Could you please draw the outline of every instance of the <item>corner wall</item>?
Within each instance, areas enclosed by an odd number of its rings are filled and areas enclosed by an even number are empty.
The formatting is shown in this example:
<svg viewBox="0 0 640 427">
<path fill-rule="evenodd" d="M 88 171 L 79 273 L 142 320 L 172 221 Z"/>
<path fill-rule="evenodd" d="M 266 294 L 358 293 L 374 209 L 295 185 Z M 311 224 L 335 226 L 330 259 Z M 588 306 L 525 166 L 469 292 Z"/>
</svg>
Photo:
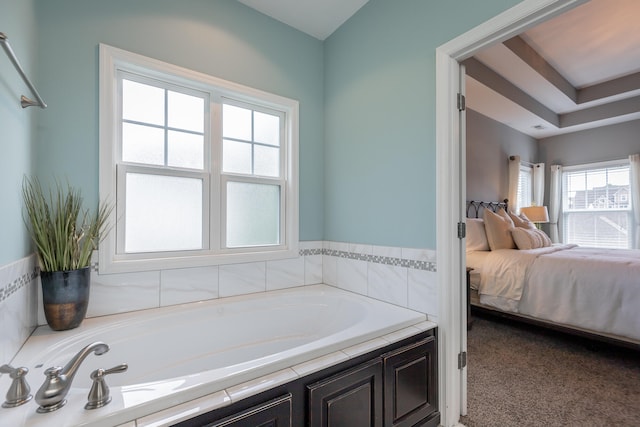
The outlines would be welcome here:
<svg viewBox="0 0 640 427">
<path fill-rule="evenodd" d="M 34 146 L 36 123 L 40 116 L 47 112 L 36 107 L 21 109 L 20 95 L 33 97 L 4 51 L 0 48 L 0 202 L 2 207 L 0 211 L 0 364 L 8 363 L 36 326 L 36 311 L 35 258 L 29 255 L 31 250 L 29 237 L 22 219 L 22 199 L 21 188 L 24 175 L 32 175 L 35 158 Z M 37 39 L 34 6 L 33 0 L 0 0 L 0 29 L 5 35 L 24 71 L 40 92 L 41 80 L 37 72 Z"/>
</svg>

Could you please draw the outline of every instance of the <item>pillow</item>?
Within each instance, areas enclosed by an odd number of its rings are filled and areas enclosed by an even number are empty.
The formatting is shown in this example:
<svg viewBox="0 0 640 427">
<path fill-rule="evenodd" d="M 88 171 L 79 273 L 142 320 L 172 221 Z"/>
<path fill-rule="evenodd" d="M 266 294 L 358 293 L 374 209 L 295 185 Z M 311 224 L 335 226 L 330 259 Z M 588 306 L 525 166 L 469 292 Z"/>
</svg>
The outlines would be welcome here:
<svg viewBox="0 0 640 427">
<path fill-rule="evenodd" d="M 519 215 L 509 212 L 508 214 L 514 223 L 515 227 L 518 227 L 528 229 L 536 229 L 536 227 L 534 223 L 533 224 L 523 212 Z"/>
<path fill-rule="evenodd" d="M 543 231 L 536 228 L 532 229 L 516 227 L 511 230 L 513 239 L 518 249 L 523 250 L 533 249 L 551 246 L 551 241 L 547 235 Z"/>
<path fill-rule="evenodd" d="M 553 243 L 552 242 L 548 235 L 543 231 L 539 229 L 536 228 L 537 231 L 540 235 L 543 241 L 543 247 L 547 247 L 552 246 Z"/>
<path fill-rule="evenodd" d="M 526 250 L 539 248 L 543 247 L 543 241 L 541 236 L 536 232 L 537 230 L 530 229 L 518 227 L 514 227 L 511 231 L 513 239 L 518 249 L 522 250 Z"/>
<path fill-rule="evenodd" d="M 492 250 L 505 249 L 514 249 L 516 246 L 512 238 L 511 229 L 515 228 L 513 222 L 506 213 L 502 214 L 500 213 L 501 209 L 498 214 L 486 209 L 484 211 L 484 220 L 485 228 L 490 249 Z"/>
<path fill-rule="evenodd" d="M 467 232 L 466 239 L 466 251 L 489 251 L 490 249 L 486 233 L 483 219 L 479 218 L 467 218 L 466 221 L 467 226 L 466 228 Z"/>
</svg>

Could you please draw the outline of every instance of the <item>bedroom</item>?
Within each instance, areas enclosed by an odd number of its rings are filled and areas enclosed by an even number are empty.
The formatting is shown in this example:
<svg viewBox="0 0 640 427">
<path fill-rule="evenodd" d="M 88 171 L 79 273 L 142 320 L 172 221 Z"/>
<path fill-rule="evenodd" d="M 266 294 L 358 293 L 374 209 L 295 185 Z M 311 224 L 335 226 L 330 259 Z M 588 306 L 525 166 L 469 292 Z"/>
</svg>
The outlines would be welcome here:
<svg viewBox="0 0 640 427">
<path fill-rule="evenodd" d="M 508 112 L 508 119 L 496 112 L 491 119 L 492 112 L 479 113 L 483 108 L 483 96 L 473 97 L 474 93 L 467 85 L 467 145 L 466 170 L 467 200 L 478 200 L 497 201 L 506 198 L 509 191 L 508 179 L 509 157 L 513 155 L 520 155 L 523 161 L 531 163 L 544 163 L 547 179 L 545 187 L 544 205 L 549 206 L 549 166 L 555 164 L 570 166 L 598 163 L 611 160 L 628 159 L 631 154 L 640 153 L 640 141 L 637 136 L 640 131 L 640 122 L 637 115 L 621 119 L 614 123 L 602 124 L 586 129 L 552 135 L 543 135 L 532 126 L 546 123 L 533 113 L 531 120 L 514 125 L 517 120 L 512 114 L 525 109 L 511 104 L 506 108 L 502 108 L 501 113 Z M 478 402 L 477 393 L 486 383 L 478 377 L 485 377 L 490 370 L 477 373 L 478 363 L 470 349 L 469 386 L 469 410 L 471 415 L 482 413 L 486 403 Z M 637 62 L 640 56 L 636 46 L 623 45 L 628 41 L 624 40 L 620 48 L 610 49 L 610 53 L 626 52 L 630 58 L 623 58 L 622 62 L 635 60 Z M 589 30 L 598 27 L 585 18 L 579 27 L 571 27 L 588 40 Z M 471 339 L 482 334 L 480 330 L 473 336 L 473 325 L 468 339 L 474 342 L 473 350 L 477 350 L 479 343 Z M 627 29 L 626 35 L 629 40 L 637 40 L 637 35 Z M 480 324 L 485 317 L 476 309 L 471 309 L 472 317 L 477 313 L 480 318 Z M 547 28 L 550 37 L 555 36 L 557 40 L 564 37 L 551 32 L 554 28 Z M 522 324 L 509 318 L 504 325 Z M 550 224 L 542 224 L 543 230 L 550 234 Z M 631 74 L 635 73 L 636 82 L 638 68 L 631 68 Z M 600 17 L 606 17 L 610 11 L 603 10 Z M 518 130 L 503 123 L 510 121 Z M 619 31 L 624 35 L 624 26 L 618 26 Z M 587 40 L 584 48 L 588 50 L 590 45 Z M 611 33 L 606 33 L 614 40 L 615 36 Z M 528 319 L 533 323 L 540 319 Z M 546 328 L 558 326 L 546 324 Z M 580 45 L 574 50 L 582 51 Z M 512 384 L 510 388 L 514 389 L 518 386 Z M 489 319 L 495 320 L 496 316 L 490 316 Z M 529 351 L 536 346 L 532 343 Z M 576 37 L 568 35 L 569 40 Z M 547 132 L 554 127 L 548 126 Z M 602 299 L 608 301 L 608 295 Z M 634 7 L 638 4 L 627 4 Z M 615 108 L 610 108 L 611 114 Z M 566 63 L 559 61 L 566 67 Z M 637 346 L 637 339 L 633 345 Z M 594 51 L 590 52 L 597 57 Z"/>
<path fill-rule="evenodd" d="M 621 161 L 629 171 L 629 156 L 640 151 L 637 135 L 640 128 L 636 96 L 639 86 L 640 56 L 632 34 L 634 24 L 630 11 L 638 7 L 637 3 L 619 0 L 612 9 L 609 2 L 591 1 L 527 31 L 519 36 L 486 49 L 465 62 L 467 75 L 467 181 L 467 200 L 496 201 L 509 198 L 510 207 L 514 209 L 514 186 L 509 184 L 509 156 L 518 155 L 524 168 L 539 163 L 544 164 L 544 185 L 538 201 L 517 201 L 518 208 L 534 204 L 547 206 L 553 212 L 550 200 L 550 165 L 561 165 L 565 174 L 591 167 L 591 172 L 583 173 L 592 180 L 596 170 L 607 169 L 611 180 L 615 170 L 609 162 Z M 541 228 L 557 242 L 576 243 L 594 239 L 592 246 L 634 248 L 634 226 L 630 216 L 615 222 L 610 215 L 592 225 L 600 235 L 600 242 L 594 237 L 574 235 L 569 241 L 562 241 L 570 227 L 565 224 L 575 215 L 558 207 L 558 231 L 552 229 L 553 215 Z M 567 195 L 560 193 L 556 206 L 568 203 Z M 602 240 L 607 231 L 617 234 L 611 242 Z M 582 23 L 578 32 L 571 23 Z M 598 96 L 588 100 L 589 95 L 600 92 Z M 614 181 L 608 181 L 607 188 L 613 188 Z M 526 185 L 532 186 L 530 177 Z M 626 182 L 628 192 L 629 178 Z"/>
</svg>

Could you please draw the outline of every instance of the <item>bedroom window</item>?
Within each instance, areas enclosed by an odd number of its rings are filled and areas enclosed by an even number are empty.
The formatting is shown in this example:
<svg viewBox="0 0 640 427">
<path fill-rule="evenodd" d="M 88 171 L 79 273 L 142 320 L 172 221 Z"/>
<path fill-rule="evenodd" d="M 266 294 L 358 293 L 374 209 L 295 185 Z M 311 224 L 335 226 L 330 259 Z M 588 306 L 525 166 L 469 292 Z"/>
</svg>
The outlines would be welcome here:
<svg viewBox="0 0 640 427">
<path fill-rule="evenodd" d="M 563 234 L 565 243 L 573 243 L 583 246 L 609 248 L 631 248 L 632 213 L 630 199 L 630 169 L 628 160 L 570 167 L 565 167 L 563 173 Z"/>
<path fill-rule="evenodd" d="M 100 139 L 100 193 L 115 202 L 112 230 L 100 247 L 100 271 L 109 273 L 187 267 L 297 257 L 298 218 L 297 197 L 297 102 L 113 48 L 101 44 Z"/>
<path fill-rule="evenodd" d="M 530 206 L 532 205 L 533 197 L 533 170 L 532 166 L 520 164 L 520 172 L 518 178 L 517 199 L 515 209 L 516 207 L 516 212 L 519 212 L 520 208 Z"/>
</svg>

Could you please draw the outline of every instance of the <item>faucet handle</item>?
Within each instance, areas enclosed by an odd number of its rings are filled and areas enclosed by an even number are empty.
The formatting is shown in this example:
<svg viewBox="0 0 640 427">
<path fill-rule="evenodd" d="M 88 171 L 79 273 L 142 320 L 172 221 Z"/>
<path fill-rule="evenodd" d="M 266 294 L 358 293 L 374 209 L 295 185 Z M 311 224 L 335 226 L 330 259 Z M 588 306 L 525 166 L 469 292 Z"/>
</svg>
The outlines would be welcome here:
<svg viewBox="0 0 640 427">
<path fill-rule="evenodd" d="M 104 376 L 116 373 L 121 373 L 127 371 L 128 367 L 127 363 L 124 363 L 106 370 L 102 369 L 95 370 L 90 374 L 90 378 L 94 381 L 88 395 L 88 402 L 85 406 L 85 409 L 94 409 L 102 407 L 110 403 L 111 399 L 109 388 L 104 380 Z"/>
<path fill-rule="evenodd" d="M 33 396 L 30 393 L 30 387 L 27 382 L 25 377 L 29 371 L 26 367 L 13 368 L 12 366 L 6 364 L 1 366 L 0 367 L 0 373 L 8 374 L 12 380 L 12 383 L 6 395 L 6 400 L 1 406 L 5 408 L 11 408 L 19 406 L 31 400 Z"/>
</svg>

